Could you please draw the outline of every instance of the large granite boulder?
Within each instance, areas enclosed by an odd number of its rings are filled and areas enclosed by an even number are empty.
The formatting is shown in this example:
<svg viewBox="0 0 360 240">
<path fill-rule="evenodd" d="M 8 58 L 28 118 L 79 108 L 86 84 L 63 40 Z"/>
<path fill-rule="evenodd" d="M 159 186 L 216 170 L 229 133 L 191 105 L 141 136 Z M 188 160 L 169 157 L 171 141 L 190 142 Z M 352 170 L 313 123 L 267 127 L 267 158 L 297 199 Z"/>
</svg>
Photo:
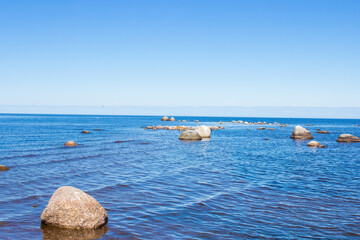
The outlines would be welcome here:
<svg viewBox="0 0 360 240">
<path fill-rule="evenodd" d="M 169 117 L 165 116 L 161 118 L 161 121 L 170 121 Z"/>
<path fill-rule="evenodd" d="M 291 138 L 299 140 L 303 140 L 312 139 L 314 138 L 310 132 L 306 129 L 303 127 L 299 126 L 295 126 L 295 127 L 292 133 Z"/>
<path fill-rule="evenodd" d="M 203 138 L 194 130 L 186 130 L 184 131 L 183 131 L 179 138 L 181 140 L 188 140 L 193 141 L 200 140 Z"/>
<path fill-rule="evenodd" d="M 342 134 L 338 137 L 337 142 L 360 142 L 360 138 L 357 137 L 353 135 L 349 134 Z"/>
<path fill-rule="evenodd" d="M 200 138 L 210 138 L 211 134 L 211 130 L 209 126 L 202 125 L 198 127 L 194 130 L 202 137 Z"/>
<path fill-rule="evenodd" d="M 310 141 L 307 145 L 308 147 L 319 148 L 326 148 L 326 146 L 322 145 L 319 143 L 315 141 Z"/>
<path fill-rule="evenodd" d="M 49 201 L 47 206 L 41 215 L 41 224 L 65 228 L 77 229 L 88 228 L 97 228 L 107 224 L 108 218 L 106 210 L 94 198 L 82 191 L 76 188 L 68 186 L 63 186 L 56 190 Z"/>
</svg>

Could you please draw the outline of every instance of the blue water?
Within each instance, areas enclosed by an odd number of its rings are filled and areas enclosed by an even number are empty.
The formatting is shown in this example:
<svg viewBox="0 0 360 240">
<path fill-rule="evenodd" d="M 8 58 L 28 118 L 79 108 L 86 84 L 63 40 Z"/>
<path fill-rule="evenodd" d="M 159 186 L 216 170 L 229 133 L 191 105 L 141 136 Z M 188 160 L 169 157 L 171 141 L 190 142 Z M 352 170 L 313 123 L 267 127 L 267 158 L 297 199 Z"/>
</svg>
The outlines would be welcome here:
<svg viewBox="0 0 360 240">
<path fill-rule="evenodd" d="M 0 239 L 67 239 L 64 234 L 40 228 L 40 216 L 50 197 L 58 187 L 68 185 L 76 187 L 88 193 L 100 202 L 108 212 L 109 218 L 108 226 L 97 233 L 82 234 L 83 238 L 127 239 L 360 239 L 360 143 L 337 143 L 336 139 L 342 133 L 349 133 L 360 136 L 359 120 L 249 118 L 175 117 L 189 121 L 185 123 L 173 122 L 160 122 L 160 117 L 140 116 L 85 116 L 63 115 L 4 115 L 0 116 L 0 164 L 10 167 L 9 171 L 0 171 Z M 144 130 L 143 127 L 150 125 L 180 125 L 195 126 L 201 124 L 217 126 L 219 122 L 232 120 L 279 122 L 290 125 L 284 128 L 275 125 L 275 131 L 255 130 L 260 126 L 226 123 L 223 130 L 213 131 L 211 141 L 185 142 L 178 140 L 180 132 L 163 130 Z M 315 140 L 328 147 L 324 149 L 311 149 L 306 146 L 307 141 L 295 141 L 289 138 L 293 129 L 297 125 L 315 124 L 306 128 L 314 134 Z M 62 145 L 71 139 L 78 143 L 77 147 L 67 148 Z M 317 128 L 331 132 L 331 134 L 315 134 Z M 92 134 L 80 134 L 83 129 L 90 130 Z M 91 131 L 97 128 L 104 129 L 97 132 Z M 193 120 L 201 120 L 198 124 Z"/>
</svg>

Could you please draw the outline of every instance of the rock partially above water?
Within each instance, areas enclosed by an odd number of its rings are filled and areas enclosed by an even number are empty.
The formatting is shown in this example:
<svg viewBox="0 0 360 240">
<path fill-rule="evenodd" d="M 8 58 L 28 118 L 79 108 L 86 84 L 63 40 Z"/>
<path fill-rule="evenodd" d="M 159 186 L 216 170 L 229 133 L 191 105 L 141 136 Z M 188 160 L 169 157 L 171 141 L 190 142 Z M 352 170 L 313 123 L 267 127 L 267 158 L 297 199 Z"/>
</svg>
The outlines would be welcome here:
<svg viewBox="0 0 360 240">
<path fill-rule="evenodd" d="M 90 131 L 84 130 L 80 133 L 86 134 L 90 133 Z"/>
<path fill-rule="evenodd" d="M 73 141 L 69 141 L 67 142 L 63 145 L 68 146 L 75 146 L 78 144 Z"/>
<path fill-rule="evenodd" d="M 211 134 L 211 130 L 209 126 L 202 125 L 198 127 L 194 130 L 203 138 L 210 138 Z"/>
<path fill-rule="evenodd" d="M 259 130 L 265 130 L 265 127 L 258 127 L 260 128 L 256 128 Z"/>
<path fill-rule="evenodd" d="M 201 140 L 203 138 L 194 130 L 186 130 L 183 132 L 182 133 L 179 138 L 181 140 L 193 140 L 193 141 L 197 140 Z"/>
<path fill-rule="evenodd" d="M 0 171 L 4 171 L 11 170 L 9 168 L 3 165 L 0 165 Z"/>
<path fill-rule="evenodd" d="M 175 121 L 175 119 L 176 118 L 172 117 L 171 116 L 170 121 Z"/>
<path fill-rule="evenodd" d="M 68 186 L 64 186 L 56 190 L 49 201 L 47 206 L 41 215 L 41 220 L 42 224 L 65 228 L 79 229 L 86 228 L 97 228 L 106 224 L 108 220 L 108 216 L 106 210 L 94 198 L 82 191 L 76 188 Z"/>
<path fill-rule="evenodd" d="M 161 121 L 170 121 L 169 117 L 165 116 L 161 118 Z"/>
<path fill-rule="evenodd" d="M 268 128 L 268 130 L 275 130 L 275 128 Z"/>
<path fill-rule="evenodd" d="M 319 143 L 315 141 L 310 141 L 307 145 L 308 147 L 321 148 L 326 148 L 326 146 L 322 145 Z"/>
<path fill-rule="evenodd" d="M 310 132 L 306 129 L 300 126 L 295 126 L 295 127 L 291 136 L 291 138 L 299 140 L 303 140 L 312 139 L 314 138 Z"/>
<path fill-rule="evenodd" d="M 330 134 L 330 132 L 324 130 L 320 130 L 315 133 L 322 134 Z"/>
<path fill-rule="evenodd" d="M 357 137 L 351 134 L 342 134 L 338 137 L 337 142 L 360 142 L 360 138 Z"/>
</svg>

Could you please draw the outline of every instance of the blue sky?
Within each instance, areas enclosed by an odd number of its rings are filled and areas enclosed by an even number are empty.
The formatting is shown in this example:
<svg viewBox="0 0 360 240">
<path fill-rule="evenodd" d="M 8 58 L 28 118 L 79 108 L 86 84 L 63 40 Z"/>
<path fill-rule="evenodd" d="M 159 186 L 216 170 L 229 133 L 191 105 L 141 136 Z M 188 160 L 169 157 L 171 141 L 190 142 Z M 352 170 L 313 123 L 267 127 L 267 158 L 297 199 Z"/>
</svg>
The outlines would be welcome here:
<svg viewBox="0 0 360 240">
<path fill-rule="evenodd" d="M 1 0 L 0 5 L 0 82 L 0 105 L 22 105 L 133 106 L 312 106 L 335 107 L 360 107 L 360 1 L 303 0 L 241 1 L 182 0 L 176 1 L 169 0 L 93 1 L 89 0 L 79 1 L 25 1 Z"/>
</svg>

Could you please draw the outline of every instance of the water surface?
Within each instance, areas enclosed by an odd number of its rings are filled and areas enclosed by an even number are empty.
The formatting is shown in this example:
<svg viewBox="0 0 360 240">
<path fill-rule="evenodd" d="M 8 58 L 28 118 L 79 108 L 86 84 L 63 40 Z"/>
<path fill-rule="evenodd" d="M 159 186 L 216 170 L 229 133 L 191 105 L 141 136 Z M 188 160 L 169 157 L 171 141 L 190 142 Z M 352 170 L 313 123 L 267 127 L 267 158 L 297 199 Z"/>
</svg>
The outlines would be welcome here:
<svg viewBox="0 0 360 240">
<path fill-rule="evenodd" d="M 359 120 L 309 119 L 234 118 L 200 117 L 175 117 L 189 121 L 185 123 L 173 122 L 160 122 L 160 117 L 120 116 L 31 115 L 11 115 L 1 114 L 0 119 L 0 164 L 10 167 L 10 171 L 0 172 L 0 239 L 73 239 L 82 236 L 90 238 L 117 239 L 304 239 L 360 239 L 360 143 L 345 144 L 335 142 L 340 133 L 349 133 L 360 136 Z M 54 191 L 64 185 L 74 186 L 88 193 L 100 202 L 108 212 L 109 222 L 106 228 L 87 233 L 80 233 L 40 228 L 40 215 Z M 260 126 L 248 126 L 226 123 L 223 130 L 213 131 L 211 141 L 183 142 L 178 140 L 179 131 L 154 130 L 143 130 L 146 125 L 180 125 L 196 126 L 195 120 L 200 120 L 200 124 L 220 125 L 211 121 L 229 121 L 233 120 L 279 122 L 290 124 L 285 129 L 275 125 L 275 131 L 255 130 Z M 313 133 L 315 140 L 328 147 L 325 149 L 311 149 L 306 146 L 308 141 L 295 141 L 289 138 L 295 124 L 315 124 L 307 127 Z M 70 140 L 77 142 L 77 147 L 64 147 L 63 143 Z M 315 134 L 317 128 L 328 130 L 332 134 Z M 80 134 L 83 129 L 90 130 L 91 134 Z M 104 131 L 91 131 L 100 128 Z"/>
</svg>

